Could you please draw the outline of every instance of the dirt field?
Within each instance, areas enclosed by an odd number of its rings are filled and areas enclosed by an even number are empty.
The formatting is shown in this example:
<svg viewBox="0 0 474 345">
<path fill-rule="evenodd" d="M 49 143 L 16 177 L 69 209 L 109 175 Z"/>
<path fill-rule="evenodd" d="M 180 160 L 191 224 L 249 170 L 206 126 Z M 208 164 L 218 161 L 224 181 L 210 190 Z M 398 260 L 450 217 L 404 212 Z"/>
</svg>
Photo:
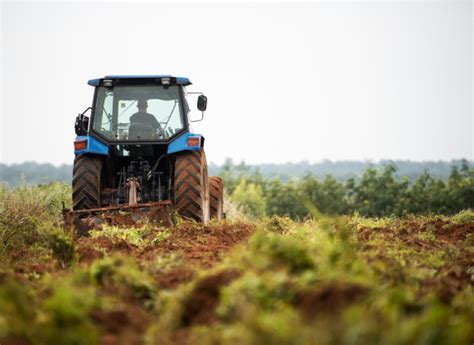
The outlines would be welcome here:
<svg viewBox="0 0 474 345">
<path fill-rule="evenodd" d="M 2 263 L 0 273 L 0 344 L 262 344 L 470 344 L 474 339 L 474 213 L 467 211 L 452 217 L 420 217 L 369 219 L 357 217 L 320 217 L 301 223 L 275 217 L 251 223 L 217 222 L 205 226 L 181 221 L 173 228 L 144 223 L 136 228 L 106 226 L 102 230 L 92 231 L 89 237 L 75 238 L 58 227 L 44 215 L 55 214 L 55 209 L 28 209 L 36 218 L 25 217 L 24 207 L 11 207 L 1 215 Z"/>
</svg>

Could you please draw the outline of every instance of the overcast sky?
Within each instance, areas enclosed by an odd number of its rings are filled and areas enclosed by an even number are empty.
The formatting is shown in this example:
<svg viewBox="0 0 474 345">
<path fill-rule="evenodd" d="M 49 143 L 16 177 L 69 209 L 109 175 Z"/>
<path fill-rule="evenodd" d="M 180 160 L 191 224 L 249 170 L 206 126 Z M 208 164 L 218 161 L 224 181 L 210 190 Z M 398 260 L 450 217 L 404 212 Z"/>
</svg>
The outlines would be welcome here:
<svg viewBox="0 0 474 345">
<path fill-rule="evenodd" d="M 7 163 L 28 161 L 49 162 L 54 164 L 73 163 L 74 117 L 92 103 L 93 88 L 87 85 L 87 80 L 110 74 L 170 74 L 189 77 L 194 84 L 190 89 L 203 92 L 210 98 L 205 120 L 194 127 L 195 131 L 205 134 L 208 160 L 221 164 L 226 157 L 251 163 L 356 159 L 361 160 L 398 159 L 427 160 L 474 159 L 472 20 L 472 1 L 427 1 L 371 2 L 184 4 L 146 3 L 1 3 L 1 71 L 0 162 Z"/>
</svg>

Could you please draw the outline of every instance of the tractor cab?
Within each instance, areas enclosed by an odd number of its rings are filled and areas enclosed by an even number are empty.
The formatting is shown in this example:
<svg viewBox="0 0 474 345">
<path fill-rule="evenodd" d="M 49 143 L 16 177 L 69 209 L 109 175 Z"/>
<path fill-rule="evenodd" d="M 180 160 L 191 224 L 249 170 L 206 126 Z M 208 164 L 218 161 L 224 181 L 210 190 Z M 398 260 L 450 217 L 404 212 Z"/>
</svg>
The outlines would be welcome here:
<svg viewBox="0 0 474 345">
<path fill-rule="evenodd" d="M 96 87 L 92 109 L 90 132 L 101 141 L 108 143 L 167 143 L 180 134 L 189 130 L 189 122 L 188 115 L 190 108 L 187 103 L 185 87 L 191 84 L 187 78 L 177 78 L 169 76 L 106 76 L 105 78 L 89 80 L 89 84 Z M 201 94 L 198 99 L 198 109 L 203 112 L 206 108 L 207 98 Z M 78 135 L 85 134 L 79 131 Z"/>
<path fill-rule="evenodd" d="M 134 142 L 139 141 L 167 141 L 187 128 L 187 110 L 186 101 L 179 86 L 175 85 L 166 88 L 160 85 L 131 86 L 126 85 L 113 88 L 99 87 L 97 91 L 97 96 L 94 111 L 92 115 L 92 132 L 108 141 Z"/>
</svg>

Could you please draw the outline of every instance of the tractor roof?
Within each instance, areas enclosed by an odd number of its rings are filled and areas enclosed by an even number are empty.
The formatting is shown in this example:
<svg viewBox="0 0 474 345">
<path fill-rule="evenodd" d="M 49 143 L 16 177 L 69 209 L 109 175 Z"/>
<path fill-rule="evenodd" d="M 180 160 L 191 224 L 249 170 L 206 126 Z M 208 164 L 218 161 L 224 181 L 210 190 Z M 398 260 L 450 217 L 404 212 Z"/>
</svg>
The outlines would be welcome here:
<svg viewBox="0 0 474 345">
<path fill-rule="evenodd" d="M 105 79 L 144 79 L 144 80 L 167 78 L 171 78 L 176 79 L 176 84 L 185 86 L 190 85 L 191 85 L 191 83 L 188 78 L 182 77 L 176 77 L 169 75 L 108 75 L 103 78 L 92 79 L 88 81 L 88 84 L 92 86 L 96 86 L 100 85 L 100 82 Z"/>
</svg>

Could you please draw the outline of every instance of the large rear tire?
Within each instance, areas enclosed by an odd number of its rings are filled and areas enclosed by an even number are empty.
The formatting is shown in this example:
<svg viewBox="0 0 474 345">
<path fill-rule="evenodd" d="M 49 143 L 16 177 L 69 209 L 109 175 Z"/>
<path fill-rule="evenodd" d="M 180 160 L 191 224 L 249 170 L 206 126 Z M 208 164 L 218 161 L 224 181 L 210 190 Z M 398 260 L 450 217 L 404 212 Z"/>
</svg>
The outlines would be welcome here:
<svg viewBox="0 0 474 345">
<path fill-rule="evenodd" d="M 223 219 L 223 182 L 221 178 L 216 176 L 210 176 L 209 179 L 210 206 L 210 217 L 219 220 Z"/>
<path fill-rule="evenodd" d="M 101 184 L 102 160 L 98 157 L 86 155 L 77 155 L 74 161 L 72 186 L 73 192 L 73 210 L 77 210 L 97 208 L 101 206 Z"/>
<path fill-rule="evenodd" d="M 183 217 L 193 219 L 206 225 L 209 219 L 209 189 L 206 158 L 204 150 L 198 151 L 187 151 L 176 154 L 174 181 L 174 199 L 176 209 Z"/>
</svg>

